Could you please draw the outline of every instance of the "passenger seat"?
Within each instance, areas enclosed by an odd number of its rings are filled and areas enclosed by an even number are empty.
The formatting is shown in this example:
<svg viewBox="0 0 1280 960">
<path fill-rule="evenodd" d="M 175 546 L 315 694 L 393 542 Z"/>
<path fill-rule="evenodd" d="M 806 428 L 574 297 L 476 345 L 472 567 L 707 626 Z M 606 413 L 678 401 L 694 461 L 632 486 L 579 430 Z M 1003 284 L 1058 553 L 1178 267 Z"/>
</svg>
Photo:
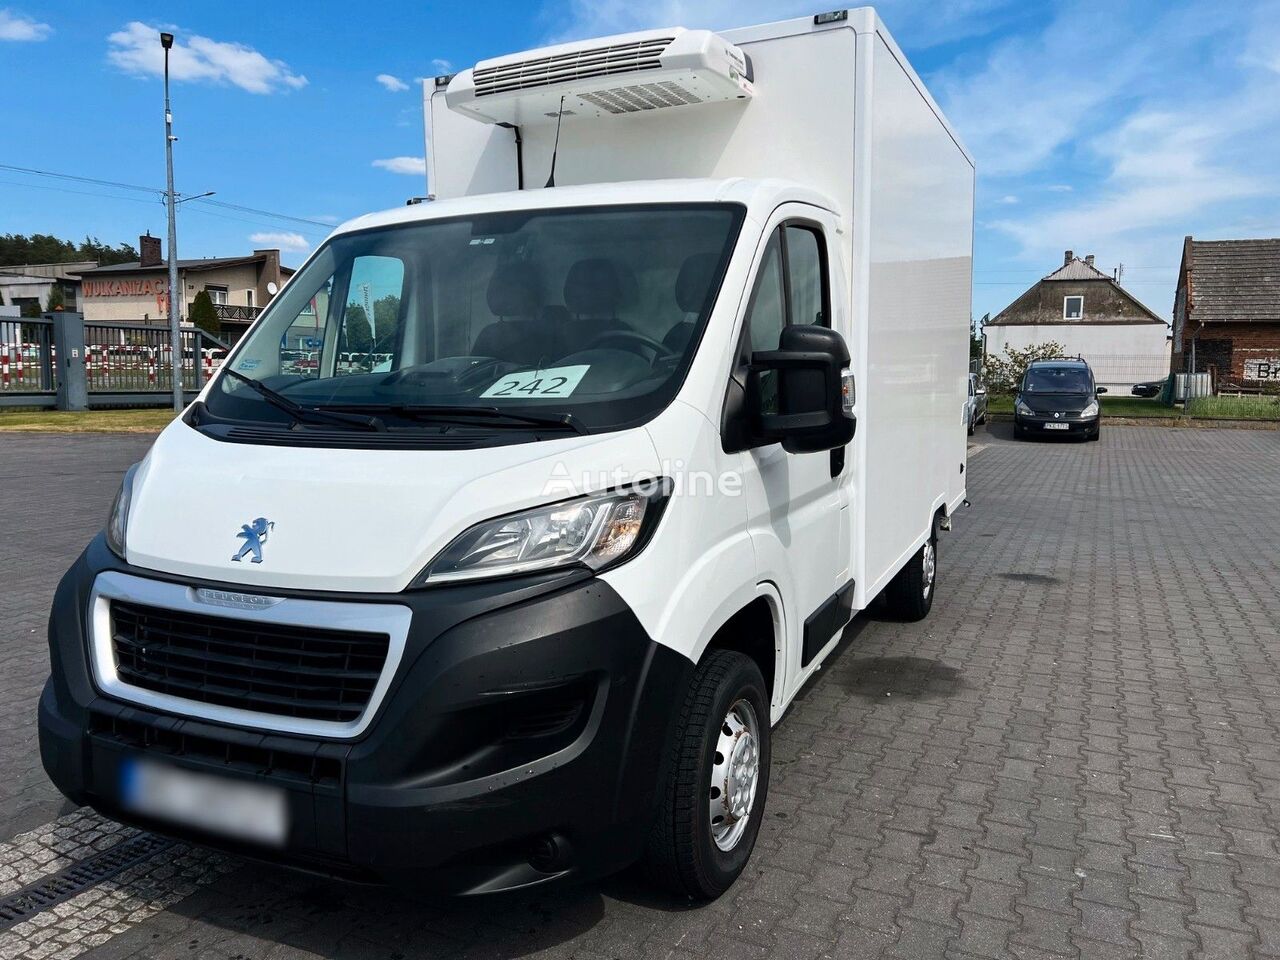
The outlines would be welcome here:
<svg viewBox="0 0 1280 960">
<path fill-rule="evenodd" d="M 486 298 L 489 311 L 500 319 L 482 328 L 470 349 L 473 356 L 491 357 L 514 363 L 535 364 L 551 355 L 551 344 L 546 324 L 538 318 L 543 304 L 541 273 L 531 264 L 524 261 L 513 261 L 495 266 L 488 285 Z"/>
<path fill-rule="evenodd" d="M 678 273 L 675 286 L 675 299 L 680 310 L 686 317 L 670 329 L 663 338 L 664 345 L 673 352 L 683 353 L 696 328 L 696 321 L 706 307 L 705 301 L 711 292 L 711 285 L 719 260 L 719 253 L 698 253 L 691 255 L 684 260 Z"/>
<path fill-rule="evenodd" d="M 588 258 L 574 262 L 566 276 L 563 293 L 565 307 L 571 318 L 563 322 L 560 331 L 566 354 L 583 350 L 600 334 L 612 330 L 630 330 L 629 326 L 616 316 L 623 299 L 622 279 L 615 264 L 610 260 L 602 258 Z"/>
</svg>

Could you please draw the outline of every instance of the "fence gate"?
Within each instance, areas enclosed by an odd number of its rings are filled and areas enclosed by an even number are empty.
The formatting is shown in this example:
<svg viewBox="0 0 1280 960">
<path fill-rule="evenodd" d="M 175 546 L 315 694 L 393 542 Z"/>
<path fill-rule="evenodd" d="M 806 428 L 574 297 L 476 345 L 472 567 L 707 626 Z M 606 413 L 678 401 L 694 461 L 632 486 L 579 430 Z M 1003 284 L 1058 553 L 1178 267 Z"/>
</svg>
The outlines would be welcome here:
<svg viewBox="0 0 1280 960">
<path fill-rule="evenodd" d="M 84 345 L 83 372 L 89 407 L 164 406 L 172 402 L 172 349 L 168 327 L 131 323 L 84 323 L 79 314 L 61 314 L 58 322 L 82 324 Z M 38 318 L 0 319 L 0 407 L 55 407 L 59 373 L 54 338 L 54 319 L 51 313 Z M 197 327 L 182 327 L 180 340 L 182 381 L 185 400 L 192 400 L 227 355 L 228 345 Z"/>
</svg>

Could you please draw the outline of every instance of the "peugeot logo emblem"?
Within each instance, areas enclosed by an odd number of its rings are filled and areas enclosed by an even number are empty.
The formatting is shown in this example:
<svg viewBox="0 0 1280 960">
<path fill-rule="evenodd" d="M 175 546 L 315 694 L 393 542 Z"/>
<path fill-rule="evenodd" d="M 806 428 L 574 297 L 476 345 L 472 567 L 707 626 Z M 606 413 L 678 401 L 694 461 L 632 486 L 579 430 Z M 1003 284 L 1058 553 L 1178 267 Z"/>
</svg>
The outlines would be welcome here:
<svg viewBox="0 0 1280 960">
<path fill-rule="evenodd" d="M 232 561 L 238 562 L 252 552 L 251 563 L 258 564 L 262 563 L 262 548 L 267 541 L 270 532 L 275 523 L 262 517 L 254 519 L 250 524 L 242 525 L 241 530 L 235 536 L 245 541 L 236 554 L 231 557 Z"/>
</svg>

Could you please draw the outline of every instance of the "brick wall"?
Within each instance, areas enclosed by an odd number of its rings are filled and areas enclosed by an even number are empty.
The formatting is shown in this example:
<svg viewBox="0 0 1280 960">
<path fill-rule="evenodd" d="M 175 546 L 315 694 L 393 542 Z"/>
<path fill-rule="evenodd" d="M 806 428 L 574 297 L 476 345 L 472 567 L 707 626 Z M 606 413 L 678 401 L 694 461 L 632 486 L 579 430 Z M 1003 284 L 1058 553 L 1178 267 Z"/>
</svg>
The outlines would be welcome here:
<svg viewBox="0 0 1280 960">
<path fill-rule="evenodd" d="M 1195 351 L 1197 372 L 1213 372 L 1217 384 L 1261 385 L 1261 381 L 1245 378 L 1245 365 L 1248 360 L 1261 361 L 1280 360 L 1280 321 L 1197 324 L 1193 322 L 1188 325 L 1187 333 L 1195 338 L 1196 346 Z M 1172 372 L 1184 372 L 1187 367 L 1186 351 L 1190 351 L 1190 341 L 1183 339 L 1184 352 L 1174 352 L 1171 361 Z"/>
</svg>

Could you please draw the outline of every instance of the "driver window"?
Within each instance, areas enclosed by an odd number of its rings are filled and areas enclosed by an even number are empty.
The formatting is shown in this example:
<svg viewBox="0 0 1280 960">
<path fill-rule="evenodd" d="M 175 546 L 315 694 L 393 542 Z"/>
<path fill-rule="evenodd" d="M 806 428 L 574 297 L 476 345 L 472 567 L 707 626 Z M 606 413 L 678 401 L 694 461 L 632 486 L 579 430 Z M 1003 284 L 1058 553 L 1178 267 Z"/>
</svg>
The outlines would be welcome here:
<svg viewBox="0 0 1280 960">
<path fill-rule="evenodd" d="M 780 231 L 775 231 L 765 251 L 752 300 L 748 310 L 746 321 L 749 328 L 752 351 L 777 350 L 781 332 L 786 323 L 786 311 L 784 301 Z"/>
</svg>

